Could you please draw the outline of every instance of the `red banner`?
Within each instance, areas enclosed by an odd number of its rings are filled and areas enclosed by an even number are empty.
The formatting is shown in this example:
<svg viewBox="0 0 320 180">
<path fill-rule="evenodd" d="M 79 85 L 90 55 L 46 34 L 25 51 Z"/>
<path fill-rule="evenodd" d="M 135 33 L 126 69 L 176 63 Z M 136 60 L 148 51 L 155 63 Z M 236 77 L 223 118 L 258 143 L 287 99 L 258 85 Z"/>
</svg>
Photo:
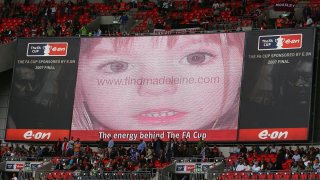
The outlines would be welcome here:
<svg viewBox="0 0 320 180">
<path fill-rule="evenodd" d="M 160 131 L 162 130 L 150 131 L 143 130 L 139 131 L 115 130 L 72 130 L 70 135 L 75 138 L 79 138 L 83 141 L 96 141 L 100 139 L 100 138 L 107 139 L 111 136 L 115 141 L 120 141 L 124 142 L 129 141 L 138 141 L 141 139 L 147 140 L 156 139 L 156 137 L 161 137 L 159 138 L 165 141 L 171 138 L 175 138 L 182 139 L 187 138 L 188 141 L 198 141 L 201 136 L 205 141 L 236 141 L 237 130 L 171 130 L 173 131 L 168 130 Z"/>
<path fill-rule="evenodd" d="M 239 132 L 239 141 L 274 141 L 293 140 L 307 140 L 308 138 L 308 128 L 267 128 L 269 129 L 264 128 L 262 129 L 240 129 Z"/>
<path fill-rule="evenodd" d="M 43 129 L 7 129 L 6 134 L 6 140 L 28 141 L 55 141 L 59 139 L 59 138 L 62 139 L 65 137 L 69 138 L 69 130 Z"/>
</svg>

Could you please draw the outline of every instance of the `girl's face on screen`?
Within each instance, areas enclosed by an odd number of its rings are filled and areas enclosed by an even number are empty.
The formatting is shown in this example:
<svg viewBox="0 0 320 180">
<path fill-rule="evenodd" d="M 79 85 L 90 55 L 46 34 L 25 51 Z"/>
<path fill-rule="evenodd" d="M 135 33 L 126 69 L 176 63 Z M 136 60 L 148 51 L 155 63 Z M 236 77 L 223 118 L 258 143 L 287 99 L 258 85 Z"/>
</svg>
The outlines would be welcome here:
<svg viewBox="0 0 320 180">
<path fill-rule="evenodd" d="M 137 130 L 164 130 L 211 129 L 215 122 L 233 105 L 240 83 L 241 68 L 242 62 L 236 60 L 231 66 L 228 75 L 226 72 L 225 61 L 219 35 L 192 35 L 188 36 L 146 37 L 90 39 L 97 42 L 90 52 L 80 56 L 78 79 L 88 110 L 97 124 L 97 129 Z M 238 48 L 229 46 L 229 56 L 230 60 L 243 58 Z M 226 88 L 231 89 L 227 92 Z"/>
</svg>

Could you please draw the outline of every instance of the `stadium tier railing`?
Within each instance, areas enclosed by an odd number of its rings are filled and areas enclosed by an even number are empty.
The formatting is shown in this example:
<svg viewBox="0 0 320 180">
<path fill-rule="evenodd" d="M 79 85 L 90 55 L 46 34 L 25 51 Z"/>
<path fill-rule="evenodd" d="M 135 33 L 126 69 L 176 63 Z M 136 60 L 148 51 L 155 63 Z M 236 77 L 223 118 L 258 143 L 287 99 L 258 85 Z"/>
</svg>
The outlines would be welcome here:
<svg viewBox="0 0 320 180">
<path fill-rule="evenodd" d="M 73 171 L 67 170 L 42 171 L 35 171 L 21 170 L 19 173 L 19 179 L 46 179 L 50 180 L 51 179 L 129 179 L 133 180 L 140 179 L 158 179 L 158 174 L 156 169 L 152 169 L 151 171 L 134 171 L 126 172 L 128 171 L 123 172 L 117 171 L 112 172 L 102 171 L 83 171 L 77 170 Z"/>
<path fill-rule="evenodd" d="M 190 179 L 195 180 L 221 180 L 240 179 L 244 180 L 249 179 L 263 179 L 284 180 L 295 180 L 320 179 L 320 173 L 318 172 L 303 171 L 299 172 L 283 171 L 274 171 L 252 172 L 240 172 L 233 171 L 229 172 L 213 172 L 209 173 L 205 172 L 198 172 L 190 173 Z"/>
<path fill-rule="evenodd" d="M 61 171 L 63 170 L 55 171 L 36 171 L 38 172 L 30 171 L 20 171 L 19 175 L 19 179 L 49 179 L 129 179 L 131 180 L 146 179 L 150 180 L 155 179 L 172 179 L 170 175 L 154 169 L 155 170 L 148 171 L 114 172 L 92 171 Z M 247 172 L 243 171 L 239 172 L 235 171 L 230 171 L 228 172 L 193 172 L 189 173 L 191 180 L 211 180 L 215 179 L 219 180 L 234 179 L 270 179 L 293 180 L 316 179 L 320 179 L 320 172 L 303 171 L 299 172 L 283 171 L 275 171 Z"/>
</svg>

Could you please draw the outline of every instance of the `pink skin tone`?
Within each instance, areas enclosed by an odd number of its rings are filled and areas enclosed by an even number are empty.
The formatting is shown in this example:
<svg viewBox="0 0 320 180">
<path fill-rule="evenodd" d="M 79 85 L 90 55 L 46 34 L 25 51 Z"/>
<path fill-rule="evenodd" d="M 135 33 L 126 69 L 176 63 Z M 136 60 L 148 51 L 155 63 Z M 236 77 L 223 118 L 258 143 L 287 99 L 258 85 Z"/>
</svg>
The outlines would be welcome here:
<svg viewBox="0 0 320 180">
<path fill-rule="evenodd" d="M 235 102 L 240 83 L 242 67 L 242 50 L 235 46 L 229 46 L 229 61 L 233 61 L 229 64 L 228 86 L 224 82 L 226 74 L 224 64 L 223 50 L 220 44 L 220 35 L 200 35 L 180 36 L 142 37 L 130 37 L 125 40 L 114 40 L 117 38 L 91 39 L 95 42 L 90 52 L 81 54 L 78 71 L 77 90 L 82 89 L 84 99 L 90 112 L 98 122 L 94 122 L 96 129 L 135 130 L 173 130 L 212 129 L 213 124 L 224 114 L 228 111 Z M 145 85 L 98 85 L 97 79 L 124 79 L 128 76 L 132 79 L 146 78 L 150 79 L 165 77 L 192 77 L 197 81 L 198 77 L 218 77 L 219 82 L 213 83 L 196 83 Z M 119 48 L 120 43 L 127 45 Z"/>
</svg>

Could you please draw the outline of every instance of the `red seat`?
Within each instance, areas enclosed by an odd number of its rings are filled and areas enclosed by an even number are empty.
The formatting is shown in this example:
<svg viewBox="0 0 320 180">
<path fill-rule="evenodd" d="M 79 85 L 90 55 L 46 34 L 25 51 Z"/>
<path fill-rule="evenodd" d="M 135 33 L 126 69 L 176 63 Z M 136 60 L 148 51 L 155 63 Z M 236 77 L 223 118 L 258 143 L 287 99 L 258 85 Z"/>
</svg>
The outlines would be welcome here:
<svg viewBox="0 0 320 180">
<path fill-rule="evenodd" d="M 276 180 L 280 180 L 282 177 L 282 173 L 276 173 L 275 172 L 274 177 Z"/>
<path fill-rule="evenodd" d="M 236 179 L 234 177 L 234 173 L 232 172 L 228 173 L 227 174 L 227 179 Z"/>
<path fill-rule="evenodd" d="M 64 179 L 72 179 L 73 177 L 73 173 L 71 172 L 65 172 L 64 175 Z"/>
<path fill-rule="evenodd" d="M 292 177 L 291 175 L 292 180 L 296 180 L 301 179 L 301 178 L 298 173 L 292 173 Z M 306 176 L 308 175 L 304 174 L 306 178 L 305 179 L 308 177 Z"/>
<path fill-rule="evenodd" d="M 317 172 L 310 172 L 309 175 L 309 179 L 319 179 L 320 176 L 319 175 Z"/>
<path fill-rule="evenodd" d="M 267 173 L 266 177 L 268 178 L 266 179 L 274 179 L 274 174 L 272 173 Z"/>
<path fill-rule="evenodd" d="M 259 179 L 266 179 L 267 177 L 266 173 L 259 173 L 259 176 L 258 174 Z"/>
<path fill-rule="evenodd" d="M 234 173 L 233 178 L 234 179 L 241 179 L 241 173 Z"/>
<path fill-rule="evenodd" d="M 50 173 L 47 175 L 47 179 L 49 180 L 53 179 L 53 177 L 52 173 Z"/>
<path fill-rule="evenodd" d="M 267 156 L 270 158 L 276 158 L 276 154 L 272 153 Z"/>
<path fill-rule="evenodd" d="M 285 172 L 283 175 L 283 180 L 290 180 L 291 176 L 291 173 L 289 172 Z"/>
<path fill-rule="evenodd" d="M 222 173 L 219 178 L 221 180 L 227 180 L 228 178 L 228 174 L 224 173 Z"/>
<path fill-rule="evenodd" d="M 250 175 L 250 179 L 253 180 L 259 179 L 258 178 L 258 174 L 256 173 L 251 173 Z"/>
<path fill-rule="evenodd" d="M 247 173 L 241 173 L 241 178 L 240 179 L 244 180 L 248 180 L 249 178 L 249 174 Z M 251 178 L 250 177 L 250 179 L 251 179 Z"/>
</svg>

